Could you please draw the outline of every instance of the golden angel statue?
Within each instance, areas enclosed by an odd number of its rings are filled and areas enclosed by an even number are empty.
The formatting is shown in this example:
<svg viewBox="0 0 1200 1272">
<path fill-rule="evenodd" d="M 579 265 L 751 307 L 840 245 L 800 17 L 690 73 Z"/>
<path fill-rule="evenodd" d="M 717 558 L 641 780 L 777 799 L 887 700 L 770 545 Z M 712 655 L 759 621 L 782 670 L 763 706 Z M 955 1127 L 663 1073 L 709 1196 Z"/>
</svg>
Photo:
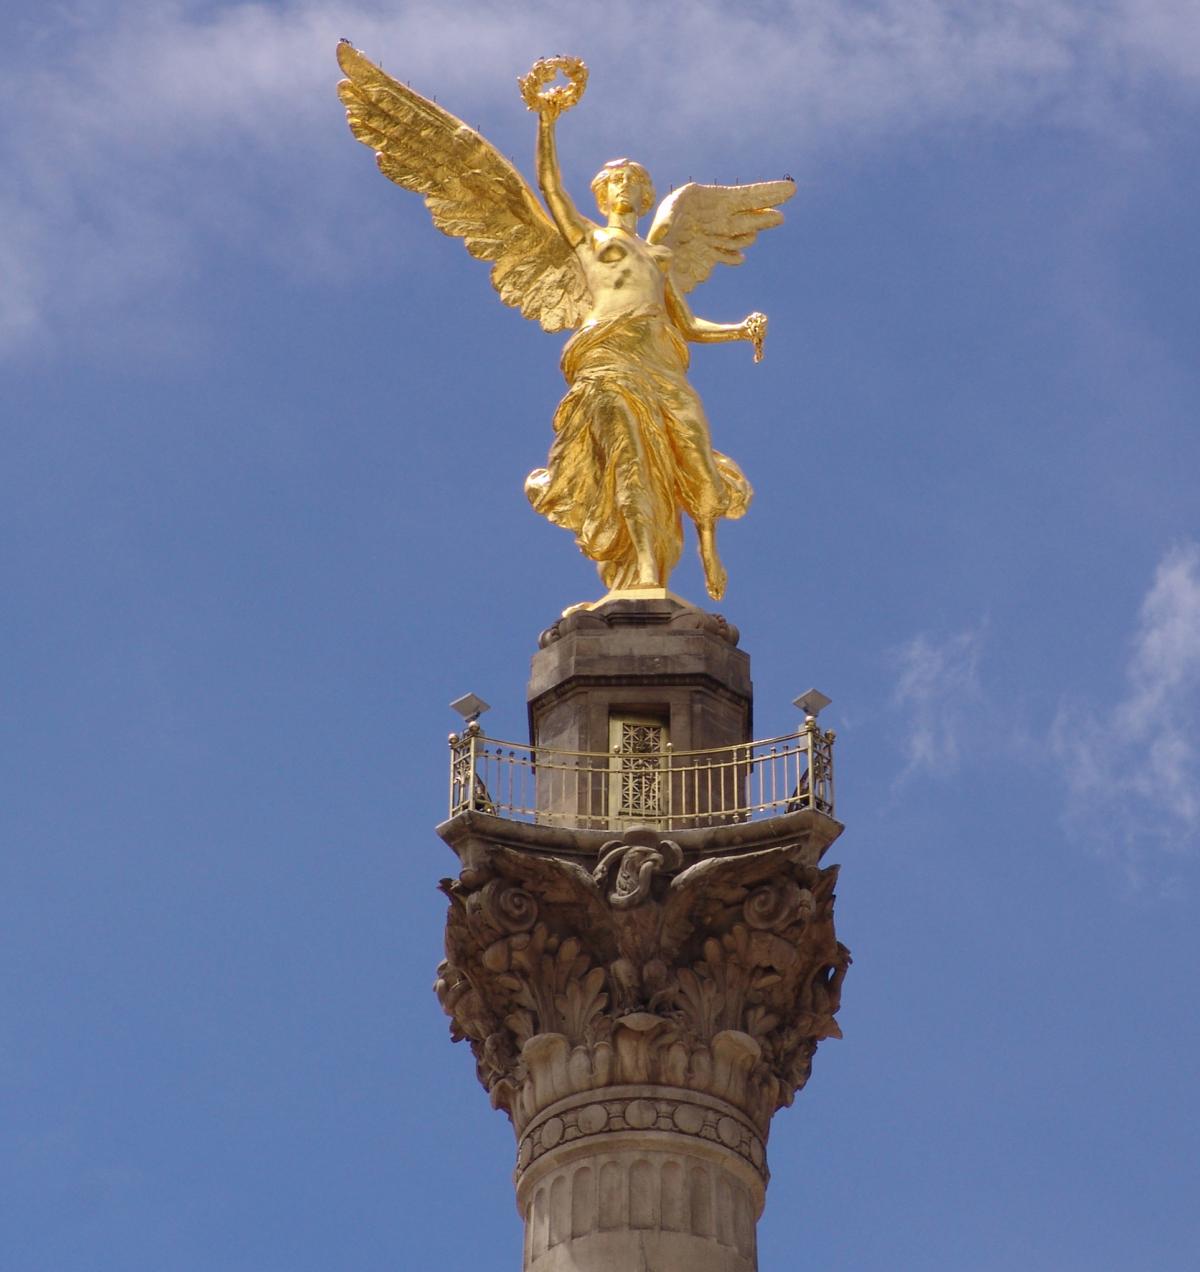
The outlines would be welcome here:
<svg viewBox="0 0 1200 1272">
<path fill-rule="evenodd" d="M 502 300 L 551 331 L 573 330 L 561 360 L 569 389 L 554 415 L 554 441 L 546 466 L 529 475 L 525 490 L 535 510 L 572 531 L 583 553 L 597 563 L 603 583 L 613 592 L 664 589 L 682 550 L 682 513 L 695 523 L 709 596 L 722 597 L 727 577 L 716 550 L 716 521 L 743 515 L 753 492 L 735 461 L 713 448 L 703 406 L 687 380 L 688 342 L 751 341 L 760 361 L 767 319 L 757 312 L 732 325 L 695 317 L 684 298 L 720 263 L 737 265 L 760 230 L 782 223 L 779 207 L 796 189 L 791 179 L 728 187 L 687 183 L 660 203 L 646 238 L 637 235 L 638 222 L 656 202 L 650 177 L 641 165 L 624 158 L 607 163 L 591 183 L 603 224 L 581 215 L 563 187 L 556 151 L 555 120 L 581 98 L 588 76 L 583 61 L 562 57 L 541 60 L 518 82 L 525 102 L 538 116 L 536 173 L 549 215 L 517 170 L 476 131 L 379 69 L 345 41 L 337 56 L 346 77 L 338 86 L 353 136 L 376 152 L 379 169 L 395 183 L 422 194 L 438 229 L 463 239 L 472 256 L 493 262 L 492 281 Z"/>
</svg>

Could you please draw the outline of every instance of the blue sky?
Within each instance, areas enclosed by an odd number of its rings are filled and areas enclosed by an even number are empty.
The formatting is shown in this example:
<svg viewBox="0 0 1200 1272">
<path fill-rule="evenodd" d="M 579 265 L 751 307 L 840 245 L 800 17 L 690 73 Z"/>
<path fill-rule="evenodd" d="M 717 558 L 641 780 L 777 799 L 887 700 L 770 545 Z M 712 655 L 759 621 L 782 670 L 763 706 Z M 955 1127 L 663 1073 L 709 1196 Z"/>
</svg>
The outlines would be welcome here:
<svg viewBox="0 0 1200 1272">
<path fill-rule="evenodd" d="M 8 8 L 0 80 L 0 426 L 2 930 L 0 1245 L 13 1272 L 257 1272 L 519 1267 L 510 1128 L 487 1104 L 431 993 L 451 857 L 432 832 L 444 815 L 446 702 L 469 689 L 492 701 L 491 731 L 520 737 L 528 660 L 540 629 L 599 585 L 568 537 L 531 514 L 520 485 L 548 451 L 560 343 L 494 299 L 484 268 L 431 228 L 421 201 L 384 181 L 344 127 L 333 48 L 340 35 L 477 126 L 530 172 L 533 128 L 514 81 L 542 53 L 576 52 L 592 67 L 586 98 L 560 127 L 565 169 L 580 202 L 603 160 L 632 153 L 660 184 L 796 176 L 786 223 L 691 297 L 703 317 L 771 316 L 764 364 L 743 345 L 696 349 L 693 367 L 715 434 L 757 487 L 756 504 L 721 537 L 732 583 L 722 607 L 753 657 L 758 732 L 790 728 L 793 695 L 817 684 L 839 735 L 839 933 L 855 953 L 841 1017 L 845 1040 L 822 1045 L 808 1089 L 774 1124 L 762 1268 L 1189 1271 L 1200 1264 L 1197 1174 L 1200 614 L 1199 405 L 1200 8 L 1183 0 L 690 4 L 163 4 L 114 0 Z M 704 598 L 691 545 L 673 587 Z"/>
</svg>

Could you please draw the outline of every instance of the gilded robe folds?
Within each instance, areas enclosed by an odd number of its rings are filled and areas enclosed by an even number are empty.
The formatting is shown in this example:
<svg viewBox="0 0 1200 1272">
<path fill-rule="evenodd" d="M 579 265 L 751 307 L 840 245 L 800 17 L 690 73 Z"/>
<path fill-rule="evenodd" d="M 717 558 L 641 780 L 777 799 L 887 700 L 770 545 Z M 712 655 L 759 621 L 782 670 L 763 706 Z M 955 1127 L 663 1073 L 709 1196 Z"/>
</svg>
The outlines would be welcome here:
<svg viewBox="0 0 1200 1272">
<path fill-rule="evenodd" d="M 597 562 L 603 582 L 610 590 L 638 585 L 638 563 L 631 523 L 649 527 L 660 584 L 664 584 L 682 551 L 682 512 L 698 523 L 743 516 L 753 494 L 737 463 L 713 448 L 701 401 L 685 380 L 690 354 L 685 340 L 663 309 L 653 309 L 587 324 L 565 346 L 561 366 L 570 389 L 554 414 L 555 437 L 546 467 L 531 472 L 524 487 L 534 509 L 552 522 L 572 530 L 584 555 Z"/>
</svg>

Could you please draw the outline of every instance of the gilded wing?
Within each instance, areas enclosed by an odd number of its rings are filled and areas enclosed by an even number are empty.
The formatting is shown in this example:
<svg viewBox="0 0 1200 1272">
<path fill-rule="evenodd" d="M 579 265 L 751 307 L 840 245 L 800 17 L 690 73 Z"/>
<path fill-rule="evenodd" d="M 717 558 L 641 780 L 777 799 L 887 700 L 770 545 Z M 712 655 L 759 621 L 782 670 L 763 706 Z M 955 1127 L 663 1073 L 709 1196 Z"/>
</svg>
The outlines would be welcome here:
<svg viewBox="0 0 1200 1272">
<path fill-rule="evenodd" d="M 665 245 L 673 250 L 671 273 L 676 284 L 685 294 L 705 280 L 718 262 L 736 266 L 744 261 L 743 250 L 753 244 L 759 232 L 780 224 L 784 218 L 777 208 L 795 194 L 795 183 L 790 179 L 735 186 L 724 186 L 689 183 L 676 190 L 660 204 L 648 235 L 648 243 Z"/>
<path fill-rule="evenodd" d="M 473 257 L 494 262 L 491 279 L 502 300 L 552 332 L 581 325 L 590 305 L 586 283 L 580 263 L 518 171 L 479 134 L 441 108 L 387 75 L 344 40 L 338 46 L 338 61 L 347 78 L 337 85 L 353 136 L 376 152 L 378 166 L 385 176 L 405 188 L 421 193 L 439 231 L 462 239 Z"/>
</svg>

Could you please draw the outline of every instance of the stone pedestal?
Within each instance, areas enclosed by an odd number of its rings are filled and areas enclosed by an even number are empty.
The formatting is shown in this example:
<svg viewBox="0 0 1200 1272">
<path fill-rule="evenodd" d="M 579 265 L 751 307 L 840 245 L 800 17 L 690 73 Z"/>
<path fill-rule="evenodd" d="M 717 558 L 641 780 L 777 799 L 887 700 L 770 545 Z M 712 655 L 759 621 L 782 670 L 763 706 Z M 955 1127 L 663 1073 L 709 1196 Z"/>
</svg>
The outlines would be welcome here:
<svg viewBox="0 0 1200 1272">
<path fill-rule="evenodd" d="M 749 656 L 737 647 L 739 631 L 720 617 L 671 600 L 612 602 L 597 610 L 576 612 L 543 632 L 533 660 L 528 695 L 531 744 L 585 752 L 609 751 L 611 716 L 625 714 L 660 718 L 667 726 L 673 748 L 686 751 L 729 746 L 752 738 L 752 691 Z"/>
<path fill-rule="evenodd" d="M 461 873 L 441 884 L 450 901 L 444 962 L 435 985 L 455 1038 L 469 1041 L 493 1105 L 509 1114 L 517 1136 L 516 1193 L 526 1228 L 524 1272 L 756 1272 L 755 1228 L 767 1187 L 766 1146 L 771 1118 L 806 1083 L 817 1043 L 840 1034 L 834 1019 L 849 955 L 833 933 L 835 868 L 820 863 L 842 826 L 822 812 L 808 808 L 760 821 L 653 830 L 641 825 L 608 830 L 512 821 L 475 810 L 462 812 L 438 829 L 461 861 Z M 662 621 L 562 622 L 535 657 L 530 702 L 535 746 L 546 744 L 543 730 L 590 744 L 629 700 L 656 709 L 673 729 L 678 711 L 706 745 L 749 740 L 749 663 L 736 647 L 736 633 L 678 617 L 673 606 Z"/>
<path fill-rule="evenodd" d="M 555 751 L 558 765 L 539 787 L 539 809 L 544 815 L 595 827 L 599 819 L 611 824 L 629 824 L 670 807 L 715 814 L 740 806 L 739 783 L 744 786 L 745 768 L 712 762 L 705 752 L 746 743 L 752 738 L 752 693 L 749 658 L 738 646 L 738 630 L 722 618 L 669 599 L 613 601 L 597 610 L 576 612 L 542 633 L 532 666 L 527 696 L 531 747 Z M 662 775 L 654 807 L 625 804 L 613 775 L 623 764 L 635 764 L 639 746 L 642 754 L 659 754 Z M 625 753 L 625 761 L 603 758 Z"/>
</svg>

